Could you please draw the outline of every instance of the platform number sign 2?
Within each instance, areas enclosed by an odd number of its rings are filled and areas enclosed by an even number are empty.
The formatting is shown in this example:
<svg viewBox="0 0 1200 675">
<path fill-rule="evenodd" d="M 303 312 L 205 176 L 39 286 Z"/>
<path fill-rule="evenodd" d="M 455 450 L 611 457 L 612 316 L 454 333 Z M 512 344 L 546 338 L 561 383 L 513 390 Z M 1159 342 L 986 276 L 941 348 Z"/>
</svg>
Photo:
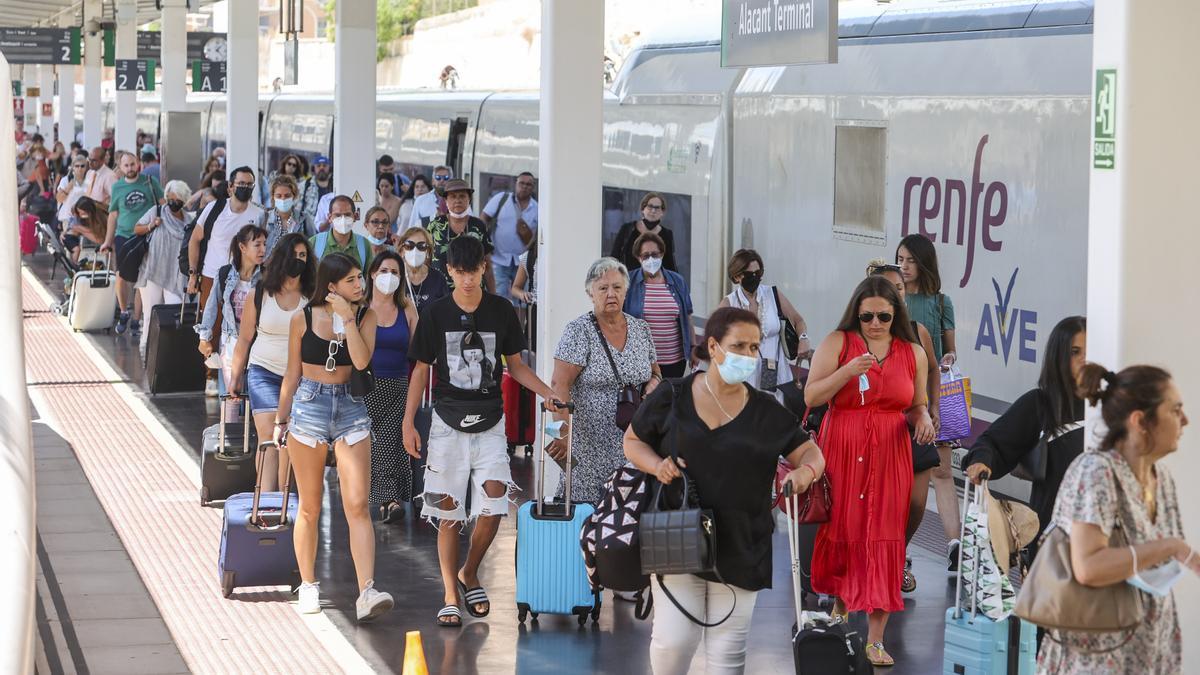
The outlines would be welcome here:
<svg viewBox="0 0 1200 675">
<path fill-rule="evenodd" d="M 156 61 L 152 59 L 116 59 L 115 66 L 116 91 L 153 91 L 155 87 L 155 79 Z"/>
<path fill-rule="evenodd" d="M 1097 169 L 1113 169 L 1115 165 L 1117 94 L 1117 74 L 1115 69 L 1096 69 L 1094 101 L 1094 122 L 1093 167 Z"/>
</svg>

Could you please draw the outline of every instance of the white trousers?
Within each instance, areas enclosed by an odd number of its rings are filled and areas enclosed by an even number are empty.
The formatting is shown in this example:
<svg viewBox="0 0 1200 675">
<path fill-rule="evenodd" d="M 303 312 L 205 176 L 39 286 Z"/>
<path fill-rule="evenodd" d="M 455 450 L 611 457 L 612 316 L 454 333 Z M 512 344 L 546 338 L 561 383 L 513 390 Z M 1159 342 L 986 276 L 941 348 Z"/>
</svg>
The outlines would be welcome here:
<svg viewBox="0 0 1200 675">
<path fill-rule="evenodd" d="M 178 304 L 182 302 L 182 297 L 165 289 L 161 286 L 153 282 L 147 281 L 144 286 L 138 289 L 142 303 L 142 321 L 143 325 L 141 330 L 140 345 L 144 352 L 147 345 L 149 327 L 147 323 L 151 315 L 153 307 L 160 304 Z"/>
<path fill-rule="evenodd" d="M 654 607 L 650 660 L 654 675 L 684 675 L 691 670 L 691 662 L 703 637 L 708 675 L 740 675 L 745 671 L 746 642 L 758 592 L 707 581 L 693 575 L 666 575 L 663 580 L 673 596 L 690 614 L 708 624 L 724 619 L 736 597 L 736 606 L 728 620 L 716 627 L 702 628 L 679 611 L 663 591 L 656 577 L 651 579 Z"/>
</svg>

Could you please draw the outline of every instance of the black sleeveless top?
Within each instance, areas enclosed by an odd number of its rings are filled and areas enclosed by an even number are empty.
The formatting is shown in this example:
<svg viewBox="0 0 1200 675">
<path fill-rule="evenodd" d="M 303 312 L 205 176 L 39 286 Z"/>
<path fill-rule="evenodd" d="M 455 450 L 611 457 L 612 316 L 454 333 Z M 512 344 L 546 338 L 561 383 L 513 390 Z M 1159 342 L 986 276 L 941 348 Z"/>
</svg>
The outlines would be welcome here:
<svg viewBox="0 0 1200 675">
<path fill-rule="evenodd" d="M 321 338 L 312 329 L 312 309 L 310 305 L 303 308 L 306 324 L 306 330 L 302 336 L 301 349 L 301 361 L 306 364 L 324 366 L 328 363 L 329 356 L 329 346 L 332 341 Z M 343 340 L 333 357 L 336 366 L 351 366 L 352 362 L 349 350 Z M 357 315 L 361 318 L 361 309 Z"/>
</svg>

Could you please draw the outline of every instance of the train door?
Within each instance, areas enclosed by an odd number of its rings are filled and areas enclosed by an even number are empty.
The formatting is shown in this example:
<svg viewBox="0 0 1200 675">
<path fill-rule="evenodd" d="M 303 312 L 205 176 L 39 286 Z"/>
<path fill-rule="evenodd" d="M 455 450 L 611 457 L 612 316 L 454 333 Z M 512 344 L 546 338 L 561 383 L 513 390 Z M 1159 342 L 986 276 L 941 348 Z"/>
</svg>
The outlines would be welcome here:
<svg viewBox="0 0 1200 675">
<path fill-rule="evenodd" d="M 452 169 L 454 176 L 461 177 L 469 182 L 471 178 L 463 173 L 464 165 L 464 157 L 467 139 L 468 123 L 468 118 L 460 116 L 453 119 L 450 123 L 446 157 L 446 165 Z"/>
</svg>

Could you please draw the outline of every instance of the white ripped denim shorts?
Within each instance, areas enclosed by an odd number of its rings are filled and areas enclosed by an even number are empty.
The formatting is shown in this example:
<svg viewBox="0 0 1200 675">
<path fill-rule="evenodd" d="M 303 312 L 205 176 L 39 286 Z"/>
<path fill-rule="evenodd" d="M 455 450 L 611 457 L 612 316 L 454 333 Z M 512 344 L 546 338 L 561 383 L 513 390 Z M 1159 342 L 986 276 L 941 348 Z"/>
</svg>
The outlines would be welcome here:
<svg viewBox="0 0 1200 675">
<path fill-rule="evenodd" d="M 511 476 L 503 416 L 491 429 L 477 433 L 466 433 L 452 428 L 434 411 L 429 436 L 422 513 L 423 518 L 460 522 L 468 519 L 465 504 L 469 489 L 471 507 L 470 520 L 480 516 L 506 516 L 508 511 L 508 494 L 514 486 Z M 498 481 L 506 486 L 505 494 L 499 497 L 488 497 L 483 485 L 489 481 Z M 438 508 L 445 496 L 451 497 L 453 509 Z"/>
</svg>

